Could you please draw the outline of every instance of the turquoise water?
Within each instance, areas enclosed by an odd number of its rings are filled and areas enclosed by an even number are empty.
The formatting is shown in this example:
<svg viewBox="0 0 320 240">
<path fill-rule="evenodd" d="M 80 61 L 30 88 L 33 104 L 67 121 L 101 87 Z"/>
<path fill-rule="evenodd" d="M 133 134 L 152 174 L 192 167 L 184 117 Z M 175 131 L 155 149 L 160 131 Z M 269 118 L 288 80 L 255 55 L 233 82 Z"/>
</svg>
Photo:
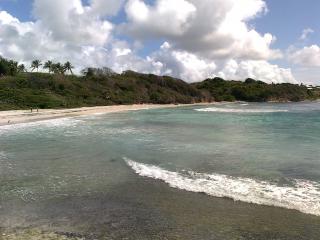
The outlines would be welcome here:
<svg viewBox="0 0 320 240">
<path fill-rule="evenodd" d="M 202 106 L 181 107 L 172 109 L 145 110 L 133 112 L 62 119 L 0 127 L 0 221 L 0 228 L 17 227 L 38 227 L 64 231 L 90 233 L 117 238 L 160 239 L 273 239 L 320 239 L 320 102 L 289 104 L 264 104 L 230 103 Z"/>
</svg>

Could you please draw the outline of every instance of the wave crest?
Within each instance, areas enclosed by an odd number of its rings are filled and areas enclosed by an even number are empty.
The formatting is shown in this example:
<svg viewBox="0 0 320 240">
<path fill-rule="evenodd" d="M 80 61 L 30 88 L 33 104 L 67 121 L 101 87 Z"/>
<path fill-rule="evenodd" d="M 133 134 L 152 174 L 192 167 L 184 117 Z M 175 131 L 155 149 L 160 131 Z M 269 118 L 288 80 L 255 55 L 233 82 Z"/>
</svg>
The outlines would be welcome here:
<svg viewBox="0 0 320 240">
<path fill-rule="evenodd" d="M 216 197 L 226 197 L 234 200 L 262 205 L 275 206 L 290 209 L 294 209 L 304 213 L 320 216 L 320 184 L 315 182 L 304 180 L 294 180 L 294 187 L 284 186 L 278 186 L 268 182 L 255 180 L 248 178 L 232 177 L 219 174 L 204 174 L 193 172 L 189 172 L 185 174 L 166 170 L 156 166 L 146 164 L 138 163 L 125 157 L 126 164 L 131 167 L 135 172 L 141 176 L 163 181 L 171 187 L 193 192 L 202 193 Z"/>
<path fill-rule="evenodd" d="M 48 127 L 52 128 L 65 127 L 71 127 L 75 126 L 79 123 L 83 122 L 82 120 L 71 118 L 56 118 L 58 119 L 53 119 L 37 121 L 34 122 L 20 123 L 13 124 L 0 126 L 0 134 L 3 133 L 13 131 L 17 131 L 26 129 L 30 130 L 31 129 L 36 129 L 39 127 Z"/>
<path fill-rule="evenodd" d="M 288 110 L 283 109 L 285 110 L 265 109 L 241 109 L 229 108 L 225 108 L 209 107 L 211 108 L 208 108 L 194 109 L 199 112 L 213 112 L 230 113 L 269 113 L 284 112 L 288 112 Z"/>
</svg>

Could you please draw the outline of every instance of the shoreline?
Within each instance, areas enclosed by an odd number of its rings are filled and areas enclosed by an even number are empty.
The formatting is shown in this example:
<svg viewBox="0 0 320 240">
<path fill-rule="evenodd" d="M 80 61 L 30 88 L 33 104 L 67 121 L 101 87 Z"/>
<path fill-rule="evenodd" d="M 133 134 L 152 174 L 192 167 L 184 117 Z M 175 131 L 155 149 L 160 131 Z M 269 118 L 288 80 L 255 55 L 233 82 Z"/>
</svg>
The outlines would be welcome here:
<svg viewBox="0 0 320 240">
<path fill-rule="evenodd" d="M 171 104 L 149 104 L 119 105 L 107 106 L 87 107 L 64 109 L 45 109 L 33 110 L 33 112 L 30 110 L 20 110 L 0 111 L 0 126 L 5 126 L 18 124 L 23 123 L 35 122 L 54 119 L 82 116 L 100 114 L 105 114 L 122 112 L 131 111 L 146 110 L 151 109 L 170 108 L 187 106 L 206 105 L 211 103 L 198 103 L 194 104 L 177 104 L 179 105 Z"/>
<path fill-rule="evenodd" d="M 135 111 L 152 109 L 169 108 L 173 108 L 187 106 L 195 106 L 212 105 L 222 103 L 248 103 L 243 101 L 228 102 L 222 101 L 224 102 L 204 102 L 188 104 L 143 104 L 121 105 L 96 106 L 92 107 L 67 108 L 63 109 L 38 109 L 40 110 L 34 109 L 32 113 L 30 109 L 26 110 L 10 110 L 0 111 L 0 126 L 6 126 L 24 123 L 43 121 L 47 120 L 64 118 L 82 116 L 94 115 L 114 113 L 130 111 Z M 269 101 L 266 103 L 290 103 L 292 102 Z M 315 101 L 300 101 L 303 102 L 320 102 L 320 99 Z"/>
</svg>

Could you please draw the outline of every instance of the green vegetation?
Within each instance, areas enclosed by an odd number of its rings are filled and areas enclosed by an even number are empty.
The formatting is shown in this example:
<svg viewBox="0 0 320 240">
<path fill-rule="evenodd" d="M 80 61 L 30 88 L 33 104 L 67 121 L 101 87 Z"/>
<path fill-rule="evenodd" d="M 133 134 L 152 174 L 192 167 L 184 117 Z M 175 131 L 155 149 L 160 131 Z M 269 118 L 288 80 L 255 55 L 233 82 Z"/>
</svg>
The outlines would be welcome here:
<svg viewBox="0 0 320 240">
<path fill-rule="evenodd" d="M 181 80 L 166 76 L 158 76 L 150 74 L 142 74 L 131 71 L 127 71 L 121 74 L 114 73 L 111 69 L 105 68 L 101 69 L 89 68 L 83 71 L 84 76 L 76 76 L 72 74 L 73 65 L 69 62 L 64 64 L 48 61 L 43 64 L 38 60 L 33 61 L 31 69 L 38 70 L 42 65 L 49 73 L 40 73 L 36 72 L 28 73 L 24 65 L 20 65 L 16 62 L 0 58 L 0 110 L 36 108 L 65 108 L 89 106 L 96 106 L 122 104 L 157 103 L 157 104 L 209 102 L 212 101 L 237 101 L 235 100 L 260 102 L 263 101 L 294 101 L 313 100 L 320 97 L 320 89 L 309 89 L 305 86 L 301 85 L 285 84 L 267 84 L 260 81 L 256 81 L 252 79 L 248 79 L 244 82 L 236 81 L 225 81 L 220 78 L 208 79 L 199 83 L 189 84 Z M 64 75 L 68 71 L 72 75 Z"/>
<path fill-rule="evenodd" d="M 160 77 L 153 75 L 147 75 L 130 72 L 113 75 L 109 77 L 103 76 L 87 76 L 81 77 L 69 75 L 40 73 L 22 73 L 15 76 L 4 76 L 0 78 L 0 110 L 11 109 L 24 109 L 32 107 L 47 108 L 63 108 L 120 104 L 149 103 L 159 103 L 163 104 L 176 103 L 187 103 L 205 101 L 200 91 L 185 82 L 168 77 Z"/>
<path fill-rule="evenodd" d="M 260 102 L 271 101 L 284 102 L 291 101 L 295 102 L 307 100 L 314 100 L 320 97 L 319 91 L 308 89 L 307 86 L 301 85 L 296 85 L 287 83 L 279 84 L 267 84 L 261 81 L 257 81 L 253 79 L 248 78 L 245 82 L 237 81 L 226 81 L 220 78 L 215 78 L 206 80 L 200 83 L 193 84 L 196 88 L 206 93 L 207 96 L 211 96 L 215 101 L 236 101 L 234 100 L 253 102 Z"/>
</svg>

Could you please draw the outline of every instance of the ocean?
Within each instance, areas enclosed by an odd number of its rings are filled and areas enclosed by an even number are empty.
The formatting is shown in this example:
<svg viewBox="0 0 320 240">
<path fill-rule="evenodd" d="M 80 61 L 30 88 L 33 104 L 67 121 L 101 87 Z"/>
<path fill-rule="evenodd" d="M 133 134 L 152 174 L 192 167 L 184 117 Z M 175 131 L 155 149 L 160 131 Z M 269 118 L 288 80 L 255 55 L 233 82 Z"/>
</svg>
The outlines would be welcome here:
<svg viewBox="0 0 320 240">
<path fill-rule="evenodd" d="M 0 127 L 0 229 L 26 229 L 33 228 L 49 231 L 78 234 L 89 239 L 203 239 L 232 240 L 241 239 L 320 240 L 320 102 L 307 103 L 230 103 L 147 110 L 42 121 Z"/>
</svg>

